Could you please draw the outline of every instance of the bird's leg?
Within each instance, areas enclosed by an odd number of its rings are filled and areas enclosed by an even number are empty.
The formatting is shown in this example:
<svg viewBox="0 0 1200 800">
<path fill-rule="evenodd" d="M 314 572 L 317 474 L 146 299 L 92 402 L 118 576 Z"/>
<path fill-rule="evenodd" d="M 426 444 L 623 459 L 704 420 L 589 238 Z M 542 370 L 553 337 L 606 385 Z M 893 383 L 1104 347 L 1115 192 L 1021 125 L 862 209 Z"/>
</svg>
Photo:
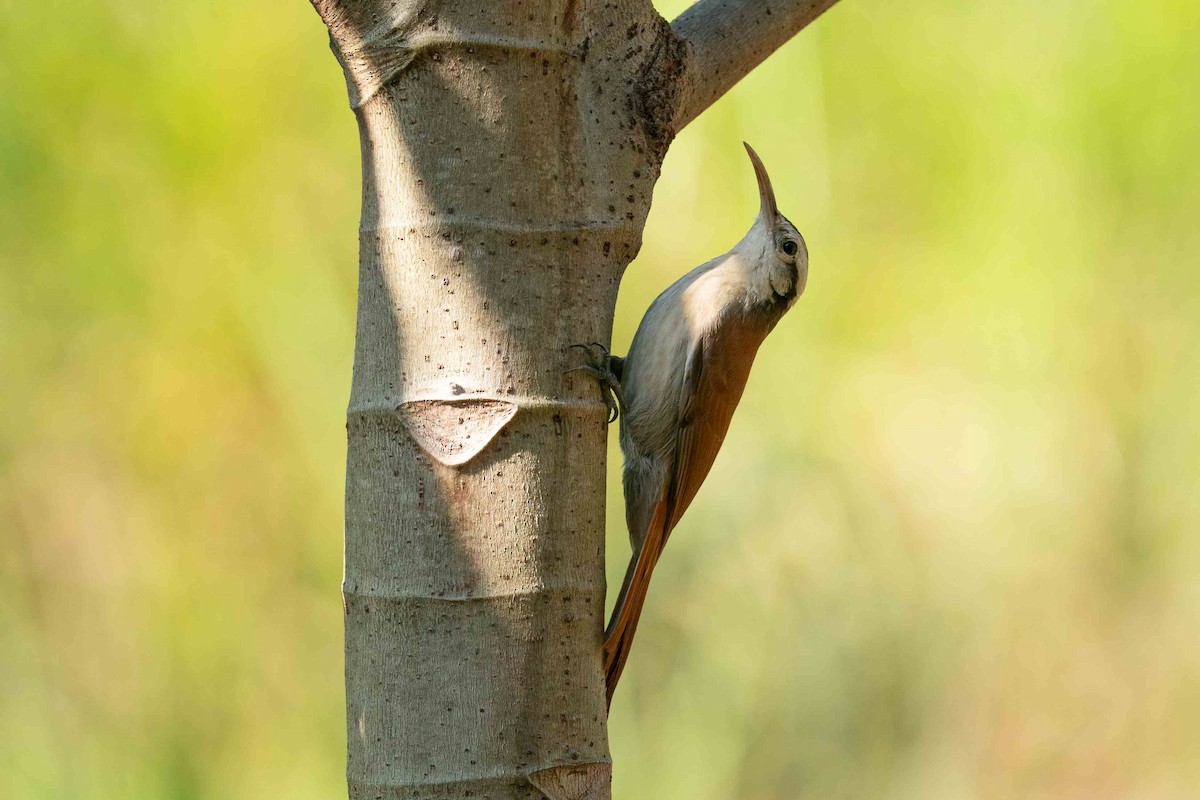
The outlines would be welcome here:
<svg viewBox="0 0 1200 800">
<path fill-rule="evenodd" d="M 608 411 L 608 424 L 616 421 L 626 406 L 620 381 L 623 369 L 624 359 L 613 355 L 602 344 L 594 342 L 589 345 L 574 344 L 569 347 L 586 350 L 588 363 L 567 370 L 567 372 L 584 371 L 595 376 L 600 386 L 602 398 Z"/>
</svg>

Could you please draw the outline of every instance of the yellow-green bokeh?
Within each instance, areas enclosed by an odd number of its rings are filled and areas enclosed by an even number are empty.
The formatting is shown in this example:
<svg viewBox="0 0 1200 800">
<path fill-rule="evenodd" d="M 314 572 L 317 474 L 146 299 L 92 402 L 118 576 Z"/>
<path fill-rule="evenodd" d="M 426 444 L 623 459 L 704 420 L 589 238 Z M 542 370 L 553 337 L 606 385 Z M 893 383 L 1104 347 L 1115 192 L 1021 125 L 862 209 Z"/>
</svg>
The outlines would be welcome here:
<svg viewBox="0 0 1200 800">
<path fill-rule="evenodd" d="M 813 265 L 807 294 L 765 345 L 722 455 L 662 561 L 610 726 L 618 797 L 675 800 L 834 798 L 1194 798 L 1200 776 L 1200 6 L 1180 0 L 992 3 L 844 0 L 680 136 L 666 162 L 641 255 L 625 277 L 614 340 L 623 351 L 647 303 L 678 274 L 727 248 L 749 225 L 757 200 L 740 141 L 752 141 L 772 171 L 782 208 L 807 236 Z M 307 2 L 166 4 L 58 1 L 6 4 L 0 29 L 0 796 L 8 798 L 326 798 L 344 796 L 340 579 L 344 427 L 353 331 L 359 177 L 356 128 L 323 29 Z M 619 578 L 626 554 L 617 481 L 612 480 L 610 578 Z"/>
</svg>

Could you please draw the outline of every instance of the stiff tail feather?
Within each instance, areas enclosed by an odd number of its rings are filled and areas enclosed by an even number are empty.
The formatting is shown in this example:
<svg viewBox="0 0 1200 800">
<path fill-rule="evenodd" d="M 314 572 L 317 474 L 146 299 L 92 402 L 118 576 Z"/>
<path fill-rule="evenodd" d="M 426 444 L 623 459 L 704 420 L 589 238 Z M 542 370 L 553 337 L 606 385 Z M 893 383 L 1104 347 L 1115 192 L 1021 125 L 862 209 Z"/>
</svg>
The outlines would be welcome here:
<svg viewBox="0 0 1200 800">
<path fill-rule="evenodd" d="M 631 561 L 606 632 L 603 650 L 607 700 L 610 705 L 618 681 L 624 668 L 645 600 L 651 576 L 665 543 L 666 502 L 660 502 L 654 514 L 641 549 Z"/>
</svg>

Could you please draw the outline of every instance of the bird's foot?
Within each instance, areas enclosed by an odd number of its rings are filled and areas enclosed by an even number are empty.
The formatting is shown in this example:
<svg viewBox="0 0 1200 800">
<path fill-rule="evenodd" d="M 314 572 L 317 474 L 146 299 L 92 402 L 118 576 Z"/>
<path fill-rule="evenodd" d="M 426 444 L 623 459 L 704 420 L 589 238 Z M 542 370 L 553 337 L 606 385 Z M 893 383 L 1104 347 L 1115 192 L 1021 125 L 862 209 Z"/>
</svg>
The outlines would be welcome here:
<svg viewBox="0 0 1200 800">
<path fill-rule="evenodd" d="M 604 345 L 594 342 L 588 345 L 574 344 L 569 347 L 583 349 L 587 354 L 587 363 L 570 369 L 565 372 L 583 371 L 593 375 L 599 383 L 602 398 L 608 412 L 608 424 L 616 421 L 625 407 L 625 402 L 620 381 L 623 359 L 612 355 Z"/>
</svg>

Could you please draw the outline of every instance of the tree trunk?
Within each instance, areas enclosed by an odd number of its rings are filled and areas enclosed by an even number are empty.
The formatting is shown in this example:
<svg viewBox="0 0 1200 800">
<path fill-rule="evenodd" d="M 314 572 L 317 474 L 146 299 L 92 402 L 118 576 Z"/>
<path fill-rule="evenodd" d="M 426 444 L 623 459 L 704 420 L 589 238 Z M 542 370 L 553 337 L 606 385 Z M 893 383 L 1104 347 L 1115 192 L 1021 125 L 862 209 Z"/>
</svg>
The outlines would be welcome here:
<svg viewBox="0 0 1200 800">
<path fill-rule="evenodd" d="M 349 409 L 344 592 L 349 785 L 351 798 L 608 798 L 610 769 L 600 648 L 604 618 L 605 408 L 590 377 L 564 371 L 580 362 L 572 343 L 609 342 L 619 279 L 636 253 L 663 156 L 674 132 L 831 3 L 705 0 L 670 27 L 645 0 L 511 0 L 312 0 L 330 32 L 359 124 L 363 165 L 358 318 L 353 384 Z"/>
</svg>

